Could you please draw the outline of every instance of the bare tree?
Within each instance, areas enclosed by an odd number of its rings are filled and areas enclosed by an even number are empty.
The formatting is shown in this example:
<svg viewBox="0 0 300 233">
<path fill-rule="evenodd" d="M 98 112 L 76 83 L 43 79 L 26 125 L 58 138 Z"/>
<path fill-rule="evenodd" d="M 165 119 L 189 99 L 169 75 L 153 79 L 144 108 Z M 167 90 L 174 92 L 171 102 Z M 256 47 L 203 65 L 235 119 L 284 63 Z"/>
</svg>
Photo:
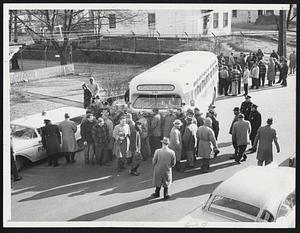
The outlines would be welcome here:
<svg viewBox="0 0 300 233">
<path fill-rule="evenodd" d="M 287 29 L 288 29 L 290 24 L 292 21 L 297 15 L 297 14 L 292 15 L 293 12 L 292 12 L 294 8 L 294 6 L 295 5 L 291 4 L 290 3 L 287 17 Z"/>
<path fill-rule="evenodd" d="M 59 55 L 60 59 L 61 65 L 67 64 L 67 52 L 69 45 L 70 38 L 86 35 L 90 32 L 94 30 L 95 24 L 97 25 L 97 32 L 100 39 L 100 27 L 101 29 L 103 19 L 108 19 L 110 14 L 115 14 L 116 19 L 116 23 L 123 23 L 127 21 L 132 22 L 137 15 L 137 13 L 125 10 L 99 10 L 95 11 L 83 10 L 25 10 L 27 17 L 33 20 L 26 20 L 17 13 L 18 12 L 12 11 L 12 12 L 21 24 L 34 36 L 40 40 L 45 41 L 52 44 L 52 45 Z"/>
</svg>

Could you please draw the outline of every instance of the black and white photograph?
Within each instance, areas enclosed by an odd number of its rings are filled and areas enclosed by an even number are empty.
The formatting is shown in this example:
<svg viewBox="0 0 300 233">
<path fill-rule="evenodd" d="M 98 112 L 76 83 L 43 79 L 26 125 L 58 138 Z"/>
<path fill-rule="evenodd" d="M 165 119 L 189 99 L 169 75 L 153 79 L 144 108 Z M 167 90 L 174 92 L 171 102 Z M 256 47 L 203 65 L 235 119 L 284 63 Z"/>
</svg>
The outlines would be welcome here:
<svg viewBox="0 0 300 233">
<path fill-rule="evenodd" d="M 75 3 L 5 3 L 3 9 L 3 225 L 7 228 L 37 227 L 174 228 L 296 228 L 296 110 L 297 4 L 213 4 L 193 4 Z"/>
</svg>

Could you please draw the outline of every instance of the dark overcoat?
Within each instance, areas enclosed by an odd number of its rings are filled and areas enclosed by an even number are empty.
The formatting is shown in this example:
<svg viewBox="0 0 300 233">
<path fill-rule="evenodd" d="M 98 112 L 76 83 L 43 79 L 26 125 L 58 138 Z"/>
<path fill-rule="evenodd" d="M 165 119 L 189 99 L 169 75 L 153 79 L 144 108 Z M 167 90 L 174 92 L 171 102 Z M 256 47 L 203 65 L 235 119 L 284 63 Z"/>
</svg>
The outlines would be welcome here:
<svg viewBox="0 0 300 233">
<path fill-rule="evenodd" d="M 60 151 L 61 137 L 58 126 L 56 125 L 50 124 L 41 128 L 41 132 L 42 142 L 43 146 L 46 150 L 47 155 L 50 155 L 59 153 Z"/>
</svg>

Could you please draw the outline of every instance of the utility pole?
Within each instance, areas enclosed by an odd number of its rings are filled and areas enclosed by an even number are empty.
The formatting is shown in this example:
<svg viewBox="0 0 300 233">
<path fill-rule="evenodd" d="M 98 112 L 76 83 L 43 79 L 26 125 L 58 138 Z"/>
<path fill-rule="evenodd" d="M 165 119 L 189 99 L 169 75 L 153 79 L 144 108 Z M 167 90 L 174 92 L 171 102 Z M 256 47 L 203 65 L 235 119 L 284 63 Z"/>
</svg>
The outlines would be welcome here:
<svg viewBox="0 0 300 233">
<path fill-rule="evenodd" d="M 12 23 L 13 17 L 12 10 L 10 10 L 9 13 L 9 42 L 11 42 L 12 38 Z"/>
<path fill-rule="evenodd" d="M 15 10 L 14 19 L 14 41 L 16 44 L 18 40 L 17 35 L 17 10 Z"/>
<path fill-rule="evenodd" d="M 278 47 L 278 53 L 281 57 L 282 56 L 286 57 L 286 33 L 287 29 L 286 16 L 286 11 L 284 10 L 280 10 L 279 21 L 279 30 Z"/>
</svg>

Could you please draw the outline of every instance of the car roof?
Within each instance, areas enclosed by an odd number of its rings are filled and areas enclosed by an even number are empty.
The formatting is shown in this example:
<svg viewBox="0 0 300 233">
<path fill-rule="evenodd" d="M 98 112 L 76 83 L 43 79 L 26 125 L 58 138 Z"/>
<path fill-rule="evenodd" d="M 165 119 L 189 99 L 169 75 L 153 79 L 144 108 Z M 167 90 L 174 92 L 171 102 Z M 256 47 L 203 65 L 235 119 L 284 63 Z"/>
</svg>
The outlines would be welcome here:
<svg viewBox="0 0 300 233">
<path fill-rule="evenodd" d="M 62 107 L 57 109 L 46 111 L 46 115 L 44 116 L 40 113 L 35 114 L 27 116 L 11 121 L 11 124 L 29 127 L 32 128 L 39 128 L 43 126 L 44 126 L 44 119 L 49 118 L 53 124 L 56 124 L 64 120 L 64 117 L 65 113 L 68 113 L 71 119 L 74 117 L 80 116 L 85 114 L 86 110 L 84 108 L 72 107 Z"/>
<path fill-rule="evenodd" d="M 231 177 L 223 182 L 214 190 L 213 195 L 219 195 L 246 203 L 250 204 L 257 207 L 266 209 L 275 215 L 277 211 L 278 207 L 281 202 L 287 195 L 295 190 L 295 168 L 285 167 L 274 167 L 268 166 L 264 167 L 260 166 L 249 166 L 249 167 L 240 171 L 236 173 Z"/>
</svg>

